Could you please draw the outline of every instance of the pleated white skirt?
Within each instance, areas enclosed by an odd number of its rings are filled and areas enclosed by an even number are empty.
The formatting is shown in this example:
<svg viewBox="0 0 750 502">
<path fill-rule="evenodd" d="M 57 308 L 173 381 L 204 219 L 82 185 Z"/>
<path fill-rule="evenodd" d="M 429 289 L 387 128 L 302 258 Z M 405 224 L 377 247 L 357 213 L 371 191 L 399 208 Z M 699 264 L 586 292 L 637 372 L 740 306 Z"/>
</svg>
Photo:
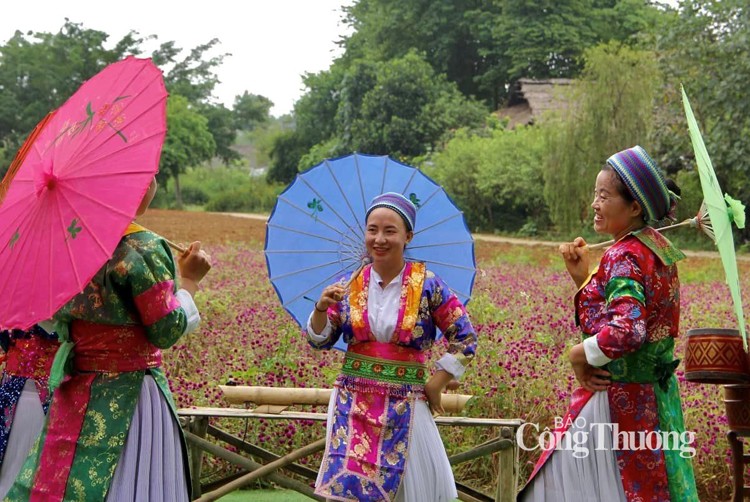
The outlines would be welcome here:
<svg viewBox="0 0 750 502">
<path fill-rule="evenodd" d="M 6 451 L 0 470 L 0 499 L 3 499 L 9 490 L 23 465 L 31 448 L 38 437 L 44 425 L 45 416 L 35 382 L 30 379 L 26 381 L 17 404 Z"/>
<path fill-rule="evenodd" d="M 536 476 L 521 494 L 518 500 L 522 502 L 542 502 L 546 501 L 563 502 L 626 502 L 625 496 L 610 433 L 601 435 L 604 441 L 599 445 L 598 428 L 590 429 L 591 424 L 611 424 L 609 404 L 606 390 L 594 394 L 584 407 L 579 416 L 569 429 L 571 437 L 585 437 L 585 441 L 571 443 L 587 449 L 588 455 L 581 458 L 575 457 L 573 449 L 556 449 Z M 575 436 L 576 432 L 581 430 L 586 433 Z M 609 428 L 605 427 L 605 431 L 609 432 Z"/>
<path fill-rule="evenodd" d="M 426 402 L 418 400 L 414 408 L 413 429 L 409 443 L 409 449 L 402 482 L 394 502 L 449 502 L 457 498 L 457 492 L 454 477 L 437 427 Z M 337 397 L 338 389 L 333 390 L 328 408 L 327 437 L 331 437 L 333 417 L 333 411 Z M 322 473 L 319 473 L 316 486 L 321 483 Z"/>
<path fill-rule="evenodd" d="M 181 502 L 188 502 L 188 488 L 182 453 L 182 447 L 179 435 L 179 425 L 175 420 L 165 399 L 152 376 L 146 375 L 143 382 L 125 445 L 121 454 L 106 500 L 112 502 L 168 501 Z"/>
</svg>

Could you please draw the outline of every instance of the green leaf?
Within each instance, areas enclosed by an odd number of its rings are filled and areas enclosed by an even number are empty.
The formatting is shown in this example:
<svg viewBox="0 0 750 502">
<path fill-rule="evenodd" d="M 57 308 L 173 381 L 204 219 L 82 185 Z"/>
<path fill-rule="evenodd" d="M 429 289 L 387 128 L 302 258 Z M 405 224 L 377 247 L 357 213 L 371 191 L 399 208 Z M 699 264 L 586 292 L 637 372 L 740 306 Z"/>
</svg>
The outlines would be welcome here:
<svg viewBox="0 0 750 502">
<path fill-rule="evenodd" d="M 9 248 L 12 250 L 14 247 L 20 236 L 19 231 L 19 229 L 16 230 L 16 231 L 9 242 Z"/>
<path fill-rule="evenodd" d="M 75 217 L 67 229 L 67 231 L 72 239 L 76 238 L 78 233 L 82 231 L 82 227 L 78 226 L 78 221 Z"/>
</svg>

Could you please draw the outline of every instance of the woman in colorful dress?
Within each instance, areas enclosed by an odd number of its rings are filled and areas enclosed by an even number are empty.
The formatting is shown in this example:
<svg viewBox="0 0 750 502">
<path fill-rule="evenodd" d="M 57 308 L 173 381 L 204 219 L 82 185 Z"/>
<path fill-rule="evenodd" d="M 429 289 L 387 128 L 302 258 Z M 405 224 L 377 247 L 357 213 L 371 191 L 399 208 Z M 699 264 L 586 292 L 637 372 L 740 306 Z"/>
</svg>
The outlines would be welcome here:
<svg viewBox="0 0 750 502">
<path fill-rule="evenodd" d="M 167 381 L 161 369 L 161 349 L 169 347 L 198 326 L 200 317 L 193 298 L 200 281 L 210 268 L 209 260 L 196 241 L 176 260 L 180 275 L 178 287 L 174 260 L 165 240 L 133 222 L 127 230 L 110 259 L 94 277 L 84 290 L 55 314 L 56 328 L 63 342 L 57 354 L 50 379 L 52 386 L 59 385 L 55 390 L 41 438 L 32 450 L 8 496 L 10 501 L 127 500 L 189 501 L 190 488 L 186 449 Z M 143 214 L 153 198 L 157 183 L 153 180 L 136 214 Z"/>
<path fill-rule="evenodd" d="M 20 470 L 34 442 L 41 431 L 51 398 L 48 386 L 48 380 L 53 359 L 59 345 L 56 333 L 49 333 L 36 324 L 29 330 L 0 331 L 0 345 L 5 353 L 3 357 L 5 364 L 0 385 L 0 499 L 4 498 Z"/>
<path fill-rule="evenodd" d="M 330 500 L 437 502 L 453 500 L 457 495 L 454 479 L 445 450 L 431 412 L 442 413 L 441 392 L 453 378 L 460 378 L 475 353 L 477 338 L 463 305 L 443 281 L 421 263 L 405 261 L 404 250 L 412 238 L 416 215 L 416 207 L 403 195 L 390 192 L 375 197 L 367 211 L 365 241 L 367 251 L 372 260 L 352 282 L 348 292 L 340 283 L 327 286 L 322 292 L 308 321 L 307 333 L 310 344 L 319 349 L 332 348 L 342 335 L 348 346 L 342 370 L 336 381 L 328 412 L 327 443 L 316 485 L 316 493 Z M 426 353 L 435 341 L 438 328 L 448 341 L 448 350 L 435 365 L 436 370 L 429 380 Z"/>
<path fill-rule="evenodd" d="M 636 146 L 612 155 L 597 177 L 593 203 L 595 232 L 611 234 L 616 241 L 604 254 L 598 267 L 590 272 L 586 242 L 581 237 L 559 247 L 567 269 L 579 289 L 574 299 L 576 320 L 585 339 L 570 350 L 569 359 L 581 388 L 574 392 L 570 409 L 556 432 L 559 440 L 544 451 L 519 499 L 523 501 L 698 501 L 691 459 L 695 452 L 691 435 L 685 432 L 677 379 L 673 374 L 678 362 L 673 356 L 675 340 L 679 333 L 679 283 L 676 262 L 685 256 L 654 228 L 672 218 L 677 195 L 671 191 L 656 164 L 643 148 Z"/>
</svg>

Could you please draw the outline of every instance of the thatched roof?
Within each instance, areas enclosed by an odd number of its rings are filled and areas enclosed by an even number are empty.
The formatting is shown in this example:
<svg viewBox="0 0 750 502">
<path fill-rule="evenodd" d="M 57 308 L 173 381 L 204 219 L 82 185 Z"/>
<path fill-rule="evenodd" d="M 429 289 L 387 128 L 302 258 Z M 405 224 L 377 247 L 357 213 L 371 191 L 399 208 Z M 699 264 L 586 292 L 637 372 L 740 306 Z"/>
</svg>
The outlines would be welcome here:
<svg viewBox="0 0 750 502">
<path fill-rule="evenodd" d="M 560 96 L 559 87 L 571 85 L 572 79 L 555 78 L 543 80 L 519 79 L 511 90 L 508 105 L 496 112 L 499 118 L 509 118 L 509 128 L 521 124 L 530 124 L 535 122 L 547 111 L 565 108 L 566 104 Z"/>
</svg>

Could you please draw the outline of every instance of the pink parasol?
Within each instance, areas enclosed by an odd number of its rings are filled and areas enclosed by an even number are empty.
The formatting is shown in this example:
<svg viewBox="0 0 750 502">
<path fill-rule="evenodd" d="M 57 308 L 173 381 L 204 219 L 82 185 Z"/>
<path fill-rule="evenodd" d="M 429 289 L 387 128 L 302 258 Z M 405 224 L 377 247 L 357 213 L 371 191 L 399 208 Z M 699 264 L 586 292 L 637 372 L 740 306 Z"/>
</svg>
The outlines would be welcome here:
<svg viewBox="0 0 750 502">
<path fill-rule="evenodd" d="M 130 57 L 108 66 L 81 86 L 49 119 L 33 141 L 7 187 L 7 193 L 0 206 L 0 329 L 26 329 L 36 323 L 47 319 L 83 288 L 110 257 L 135 214 L 157 170 L 166 130 L 166 92 L 161 71 L 148 59 Z"/>
</svg>

